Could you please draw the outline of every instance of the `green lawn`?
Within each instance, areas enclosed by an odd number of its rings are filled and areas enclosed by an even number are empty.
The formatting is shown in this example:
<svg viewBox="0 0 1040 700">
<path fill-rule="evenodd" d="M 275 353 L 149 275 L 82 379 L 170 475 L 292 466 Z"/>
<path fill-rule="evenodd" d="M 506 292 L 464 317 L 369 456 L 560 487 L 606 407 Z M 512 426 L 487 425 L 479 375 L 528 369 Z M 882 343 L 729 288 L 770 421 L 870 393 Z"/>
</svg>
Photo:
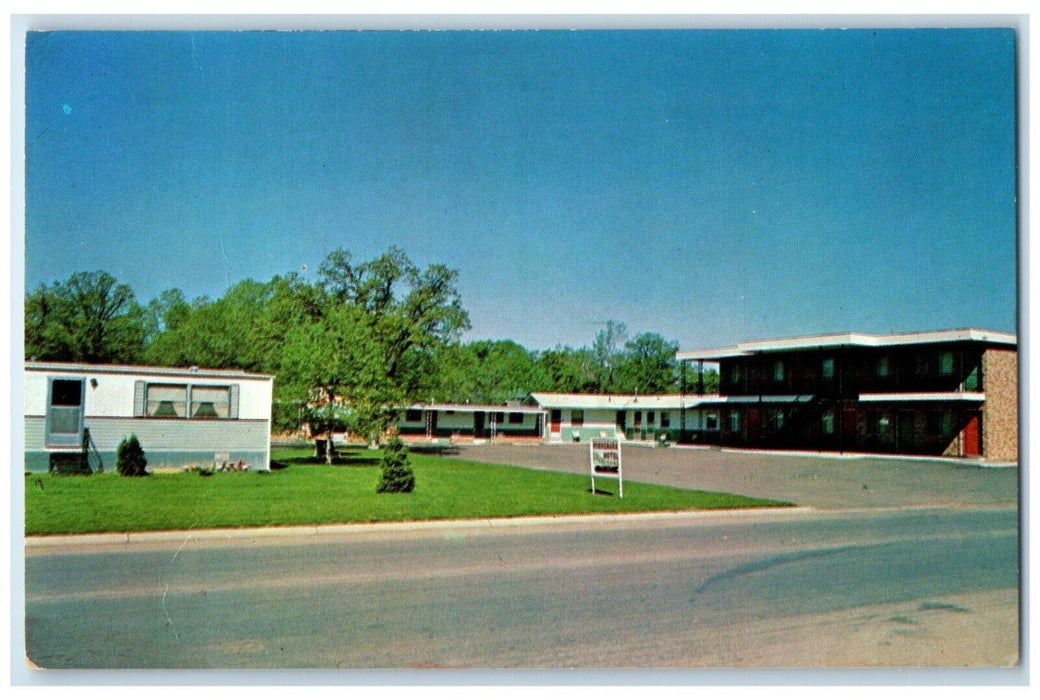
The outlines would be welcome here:
<svg viewBox="0 0 1040 700">
<path fill-rule="evenodd" d="M 470 518 L 491 518 L 533 515 L 636 512 L 776 506 L 789 504 L 725 494 L 680 489 L 626 481 L 623 500 L 601 492 L 616 493 L 617 483 L 614 479 L 597 479 L 598 494 L 591 493 L 588 476 L 468 462 L 427 454 L 409 454 L 416 476 L 416 490 L 410 494 L 376 494 L 379 477 L 379 451 L 355 450 L 332 467 L 311 460 L 308 450 L 274 451 L 275 469 L 269 473 L 218 473 L 208 477 L 186 473 L 158 473 L 142 478 L 125 478 L 112 473 L 89 476 L 30 475 L 25 478 L 26 535 L 138 531 Z"/>
</svg>

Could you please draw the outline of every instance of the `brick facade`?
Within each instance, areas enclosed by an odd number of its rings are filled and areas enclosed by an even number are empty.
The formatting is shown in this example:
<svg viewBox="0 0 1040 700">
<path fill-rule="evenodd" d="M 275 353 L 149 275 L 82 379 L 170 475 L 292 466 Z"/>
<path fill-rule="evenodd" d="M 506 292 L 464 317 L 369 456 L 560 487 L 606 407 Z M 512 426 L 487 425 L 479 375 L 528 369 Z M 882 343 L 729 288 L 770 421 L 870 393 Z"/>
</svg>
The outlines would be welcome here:
<svg viewBox="0 0 1040 700">
<path fill-rule="evenodd" d="M 986 350 L 983 356 L 983 377 L 986 400 L 982 408 L 984 432 L 983 437 L 983 451 L 985 459 L 997 461 L 1018 461 L 1018 383 L 1017 352 L 1013 350 L 991 348 Z"/>
</svg>

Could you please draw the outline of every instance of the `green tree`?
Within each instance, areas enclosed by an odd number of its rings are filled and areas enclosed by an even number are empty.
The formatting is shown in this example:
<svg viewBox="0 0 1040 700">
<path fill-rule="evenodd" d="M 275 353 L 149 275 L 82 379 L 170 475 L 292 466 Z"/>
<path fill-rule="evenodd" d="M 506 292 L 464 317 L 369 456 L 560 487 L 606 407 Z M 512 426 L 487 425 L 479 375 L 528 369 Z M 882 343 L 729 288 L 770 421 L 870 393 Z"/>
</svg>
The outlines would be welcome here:
<svg viewBox="0 0 1040 700">
<path fill-rule="evenodd" d="M 392 434 L 383 451 L 381 463 L 381 479 L 377 489 L 377 493 L 409 493 L 413 491 L 415 486 L 415 477 L 407 456 L 407 449 L 398 435 Z"/>
<path fill-rule="evenodd" d="M 146 312 L 136 301 L 132 289 L 104 271 L 74 273 L 65 283 L 54 282 L 51 286 L 40 285 L 25 298 L 25 356 L 45 360 L 64 360 L 97 363 L 132 363 L 138 360 L 143 350 L 148 325 Z"/>
<path fill-rule="evenodd" d="M 333 457 L 332 442 L 334 429 L 340 428 L 369 437 L 377 434 L 401 404 L 402 396 L 386 375 L 383 350 L 374 335 L 366 314 L 358 307 L 343 305 L 327 311 L 323 318 L 299 325 L 288 333 L 284 345 L 279 377 L 284 384 L 285 395 L 307 399 L 307 416 L 313 436 L 325 434 L 327 439 L 327 460 L 330 465 Z"/>
<path fill-rule="evenodd" d="M 595 393 L 598 389 L 598 381 L 596 373 L 596 361 L 592 352 L 586 348 L 573 349 L 568 346 L 557 346 L 556 348 L 539 352 L 536 362 L 537 376 L 534 390 L 568 393 Z"/>
<path fill-rule="evenodd" d="M 147 460 L 143 449 L 136 435 L 132 435 L 128 438 L 123 439 L 117 447 L 117 472 L 122 476 L 134 477 L 147 476 Z"/>
<path fill-rule="evenodd" d="M 312 290 L 298 289 L 294 309 L 300 314 L 298 323 L 285 334 L 278 378 L 288 388 L 283 396 L 305 397 L 312 402 L 347 406 L 349 429 L 374 441 L 393 423 L 402 407 L 429 394 L 436 387 L 434 362 L 438 351 L 456 340 L 470 324 L 456 287 L 458 273 L 438 264 L 419 270 L 400 249 L 392 248 L 371 261 L 355 264 L 347 250 L 335 249 L 319 267 L 318 282 Z"/>
<path fill-rule="evenodd" d="M 625 344 L 625 350 L 620 359 L 617 375 L 616 389 L 624 393 L 665 394 L 678 392 L 676 353 L 678 349 L 678 343 L 665 340 L 660 334 L 648 332 L 640 334 Z"/>
<path fill-rule="evenodd" d="M 145 353 L 148 362 L 165 366 L 196 366 L 219 369 L 232 368 L 250 371 L 270 371 L 270 364 L 264 354 L 265 310 L 273 295 L 273 284 L 247 280 L 235 284 L 219 299 L 212 302 L 204 298 L 195 301 L 188 312 L 178 303 L 173 308 L 174 325 L 165 327 L 155 338 Z M 155 306 L 160 310 L 164 302 L 160 301 Z"/>
<path fill-rule="evenodd" d="M 509 400 L 522 399 L 545 384 L 536 363 L 536 354 L 511 340 L 481 340 L 463 344 L 445 345 L 436 355 L 437 383 L 432 395 L 441 401 L 472 401 L 482 403 L 499 403 Z"/>
<path fill-rule="evenodd" d="M 338 249 L 329 255 L 319 268 L 319 286 L 325 297 L 326 308 L 350 305 L 364 312 L 376 341 L 384 352 L 384 369 L 390 384 L 406 397 L 415 398 L 433 388 L 434 369 L 432 365 L 435 352 L 446 344 L 457 341 L 462 332 L 470 328 L 468 315 L 462 307 L 457 285 L 458 272 L 436 263 L 420 270 L 399 248 L 391 247 L 387 252 L 368 262 L 354 264 L 348 252 Z"/>
<path fill-rule="evenodd" d="M 622 359 L 622 348 L 628 337 L 625 324 L 620 322 L 608 321 L 605 328 L 598 332 L 594 341 L 592 351 L 595 367 L 596 384 L 598 393 L 609 393 L 617 390 L 616 383 L 618 369 Z"/>
</svg>

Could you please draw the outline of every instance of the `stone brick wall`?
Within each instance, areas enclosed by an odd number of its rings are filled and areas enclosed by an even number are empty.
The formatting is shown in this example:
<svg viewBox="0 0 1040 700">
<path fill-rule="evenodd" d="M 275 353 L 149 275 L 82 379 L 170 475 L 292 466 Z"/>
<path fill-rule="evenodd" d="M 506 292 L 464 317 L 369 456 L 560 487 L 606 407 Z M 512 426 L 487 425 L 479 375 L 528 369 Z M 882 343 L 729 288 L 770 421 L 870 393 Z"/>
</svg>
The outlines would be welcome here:
<svg viewBox="0 0 1040 700">
<path fill-rule="evenodd" d="M 983 357 L 983 378 L 986 400 L 982 409 L 983 439 L 983 455 L 987 460 L 1004 461 L 1018 461 L 1018 387 L 1017 350 L 991 349 L 985 351 Z"/>
</svg>

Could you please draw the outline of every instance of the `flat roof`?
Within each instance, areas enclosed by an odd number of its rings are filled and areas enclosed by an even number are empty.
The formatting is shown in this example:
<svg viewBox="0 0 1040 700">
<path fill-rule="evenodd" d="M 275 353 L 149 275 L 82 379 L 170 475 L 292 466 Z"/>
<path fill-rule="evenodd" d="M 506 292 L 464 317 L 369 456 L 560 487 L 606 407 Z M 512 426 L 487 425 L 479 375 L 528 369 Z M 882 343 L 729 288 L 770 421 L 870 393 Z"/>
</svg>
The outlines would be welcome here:
<svg viewBox="0 0 1040 700">
<path fill-rule="evenodd" d="M 848 333 L 815 335 L 743 342 L 736 345 L 704 350 L 681 350 L 676 353 L 676 360 L 714 360 L 751 355 L 755 353 L 845 347 L 878 347 L 955 342 L 976 342 L 1017 347 L 1017 335 L 1008 333 L 970 328 L 948 330 L 878 335 L 852 332 Z"/>
<path fill-rule="evenodd" d="M 87 373 L 97 373 L 186 377 L 199 377 L 232 379 L 271 380 L 273 375 L 252 373 L 231 369 L 210 369 L 193 367 L 185 368 L 150 366 L 97 364 L 58 362 L 25 361 L 25 371 L 59 372 L 89 374 Z"/>
<path fill-rule="evenodd" d="M 417 403 L 409 406 L 407 410 L 430 410 L 463 412 L 514 413 L 539 414 L 543 412 L 541 408 L 532 406 L 522 406 L 502 404 L 479 404 L 457 403 Z"/>
<path fill-rule="evenodd" d="M 549 408 L 596 409 L 634 410 L 639 409 L 659 410 L 688 408 L 697 406 L 703 403 L 712 403 L 718 401 L 719 397 L 715 395 L 680 395 L 676 394 L 664 395 L 610 394 L 575 394 L 535 392 L 530 395 L 540 406 Z"/>
</svg>

